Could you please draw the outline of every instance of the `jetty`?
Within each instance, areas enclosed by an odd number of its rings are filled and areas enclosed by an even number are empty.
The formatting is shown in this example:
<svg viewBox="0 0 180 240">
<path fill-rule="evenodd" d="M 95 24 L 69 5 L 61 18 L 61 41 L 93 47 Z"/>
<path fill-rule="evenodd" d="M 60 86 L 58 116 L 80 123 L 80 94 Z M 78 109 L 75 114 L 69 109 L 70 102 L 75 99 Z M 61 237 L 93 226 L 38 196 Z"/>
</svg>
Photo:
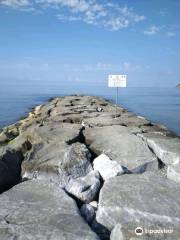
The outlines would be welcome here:
<svg viewBox="0 0 180 240">
<path fill-rule="evenodd" d="M 180 138 L 170 131 L 165 126 L 156 124 L 121 107 L 117 107 L 108 100 L 92 96 L 75 95 L 54 98 L 45 104 L 36 107 L 23 119 L 18 122 L 4 128 L 0 132 L 0 239 L 5 240 L 13 239 L 22 240 L 34 239 L 53 240 L 120 240 L 139 239 L 138 235 L 143 235 L 141 239 L 180 239 Z"/>
</svg>

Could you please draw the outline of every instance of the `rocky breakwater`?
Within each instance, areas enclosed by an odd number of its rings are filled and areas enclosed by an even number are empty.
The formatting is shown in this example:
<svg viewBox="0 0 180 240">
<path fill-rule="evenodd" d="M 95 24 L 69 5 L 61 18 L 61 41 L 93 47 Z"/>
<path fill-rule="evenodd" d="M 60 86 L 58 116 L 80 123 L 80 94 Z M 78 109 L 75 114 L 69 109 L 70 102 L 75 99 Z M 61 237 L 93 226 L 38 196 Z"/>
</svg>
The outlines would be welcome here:
<svg viewBox="0 0 180 240">
<path fill-rule="evenodd" d="M 47 240 L 71 240 L 78 239 L 83 240 L 104 239 L 118 240 L 141 239 L 180 239 L 180 139 L 164 127 L 153 123 L 122 108 L 118 107 L 118 113 L 115 119 L 115 106 L 106 100 L 89 96 L 68 96 L 54 99 L 44 105 L 36 107 L 27 117 L 16 123 L 1 130 L 0 138 L 0 239 L 5 240 L 13 239 L 20 240 Z"/>
</svg>

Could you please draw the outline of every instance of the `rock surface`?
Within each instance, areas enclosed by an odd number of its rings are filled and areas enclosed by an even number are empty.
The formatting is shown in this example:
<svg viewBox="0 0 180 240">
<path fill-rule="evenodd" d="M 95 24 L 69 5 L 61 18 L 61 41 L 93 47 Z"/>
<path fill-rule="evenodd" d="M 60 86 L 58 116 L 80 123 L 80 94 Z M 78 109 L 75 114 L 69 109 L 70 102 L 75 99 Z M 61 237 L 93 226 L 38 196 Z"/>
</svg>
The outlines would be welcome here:
<svg viewBox="0 0 180 240">
<path fill-rule="evenodd" d="M 46 104 L 35 107 L 26 117 L 18 122 L 0 130 L 0 191 L 5 193 L 0 194 L 0 240 L 57 240 L 82 240 L 99 239 L 104 240 L 155 239 L 159 240 L 163 239 L 180 240 L 180 193 L 179 172 L 180 139 L 163 126 L 154 124 L 142 117 L 136 115 L 120 107 L 117 108 L 117 118 L 115 119 L 116 106 L 106 100 L 91 96 L 69 96 L 52 99 Z M 142 227 L 144 232 L 142 237 L 135 234 L 135 228 Z M 158 234 L 150 233 L 144 234 L 146 230 L 160 230 Z M 161 233 L 162 229 L 174 230 L 170 233 Z"/>
<path fill-rule="evenodd" d="M 143 174 L 132 174 L 119 176 L 111 179 L 105 183 L 100 193 L 99 205 L 96 218 L 98 222 L 111 231 L 117 224 L 120 224 L 124 235 L 125 233 L 125 239 L 136 237 L 134 230 L 138 227 L 142 227 L 146 229 L 173 229 L 173 233 L 170 235 L 166 234 L 162 234 L 160 239 L 180 239 L 180 189 L 178 184 L 163 177 L 158 176 L 153 173 L 145 173 Z"/>
<path fill-rule="evenodd" d="M 35 240 L 33 239 L 42 240 L 65 240 L 82 239 L 97 240 L 98 238 L 91 230 L 81 217 L 74 201 L 70 198 L 67 195 L 64 191 L 52 184 L 43 181 L 35 180 L 27 181 L 18 185 L 7 192 L 3 193 L 0 197 L 0 240 L 7 240 L 13 239 L 22 240 Z"/>
<path fill-rule="evenodd" d="M 86 142 L 94 152 L 98 155 L 104 153 L 109 156 L 112 160 L 117 162 L 128 169 L 133 172 L 139 173 L 143 172 L 147 170 L 158 170 L 158 162 L 156 158 L 149 149 L 146 143 L 144 142 L 138 137 L 133 134 L 129 133 L 127 128 L 123 126 L 105 126 L 107 127 L 92 128 L 86 129 L 84 135 L 85 133 Z"/>
<path fill-rule="evenodd" d="M 168 165 L 175 164 L 179 164 L 180 162 L 180 139 L 175 137 L 168 137 L 161 134 L 151 133 L 143 134 L 142 137 L 147 143 L 148 145 L 153 151 L 156 155 L 163 163 Z"/>
<path fill-rule="evenodd" d="M 98 207 L 98 202 L 97 201 L 93 201 L 89 203 L 96 211 Z"/>
<path fill-rule="evenodd" d="M 73 178 L 73 179 L 78 178 L 84 176 L 89 173 L 92 169 L 91 162 L 90 163 L 91 155 L 89 151 L 85 145 L 80 143 L 74 143 L 69 147 L 64 155 L 64 156 L 63 160 L 59 163 L 59 178 L 61 179 L 60 182 L 62 182 L 62 181 L 66 183 L 68 181 L 65 179 Z M 63 181 L 64 178 L 65 180 Z"/>
<path fill-rule="evenodd" d="M 167 171 L 167 177 L 170 179 L 180 183 L 180 164 L 176 165 L 172 165 L 168 166 Z"/>
<path fill-rule="evenodd" d="M 117 224 L 113 229 L 110 236 L 110 240 L 125 240 L 125 236 L 123 235 L 122 226 L 119 224 Z"/>
<path fill-rule="evenodd" d="M 90 161 L 91 155 L 89 151 L 84 144 L 79 143 L 75 143 L 69 146 L 65 143 L 61 142 L 55 143 L 46 145 L 48 146 L 43 146 L 42 148 L 37 150 L 30 156 L 28 160 L 23 162 L 22 166 L 27 175 L 33 175 L 36 171 L 37 177 L 35 178 L 41 179 L 46 177 L 48 175 L 45 173 L 51 174 L 53 181 L 58 182 L 62 187 L 66 184 L 70 178 L 75 178 L 85 176 L 88 172 L 92 170 L 92 167 Z"/>
<path fill-rule="evenodd" d="M 89 173 L 84 177 L 79 178 L 75 179 L 71 179 L 67 184 L 65 188 L 67 192 L 83 202 L 88 203 L 94 200 L 95 200 L 96 197 L 98 192 L 99 192 L 101 183 L 100 184 L 99 173 L 96 171 L 92 171 Z"/>
<path fill-rule="evenodd" d="M 121 175 L 125 173 L 125 171 L 121 166 L 120 164 L 119 164 L 115 161 L 110 160 L 109 157 L 104 154 L 102 154 L 93 160 L 93 166 L 94 170 L 100 171 L 99 172 L 104 181 L 108 179 L 116 176 Z"/>
</svg>

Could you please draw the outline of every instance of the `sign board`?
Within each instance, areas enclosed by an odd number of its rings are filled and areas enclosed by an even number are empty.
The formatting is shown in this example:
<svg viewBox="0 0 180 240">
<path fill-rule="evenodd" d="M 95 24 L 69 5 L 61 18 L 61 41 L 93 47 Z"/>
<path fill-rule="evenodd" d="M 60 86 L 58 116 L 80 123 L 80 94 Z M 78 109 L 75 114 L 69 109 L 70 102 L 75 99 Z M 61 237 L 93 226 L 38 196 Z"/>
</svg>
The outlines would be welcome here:
<svg viewBox="0 0 180 240">
<path fill-rule="evenodd" d="M 126 87 L 126 85 L 127 75 L 109 75 L 108 82 L 108 86 L 111 87 Z"/>
</svg>

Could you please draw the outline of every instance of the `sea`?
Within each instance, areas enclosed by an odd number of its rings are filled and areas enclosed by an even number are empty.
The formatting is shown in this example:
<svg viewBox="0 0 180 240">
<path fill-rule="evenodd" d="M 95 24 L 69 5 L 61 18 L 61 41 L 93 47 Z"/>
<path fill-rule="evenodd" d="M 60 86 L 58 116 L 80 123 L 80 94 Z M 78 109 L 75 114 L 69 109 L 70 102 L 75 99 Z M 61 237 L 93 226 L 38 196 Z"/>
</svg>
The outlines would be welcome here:
<svg viewBox="0 0 180 240">
<path fill-rule="evenodd" d="M 14 123 L 26 115 L 33 107 L 47 102 L 50 98 L 74 94 L 81 94 L 99 96 L 108 99 L 114 103 L 116 100 L 116 88 L 108 88 L 106 82 L 94 83 L 71 82 L 46 84 L 42 83 L 22 84 L 20 85 L 13 81 L 13 85 L 4 81 L 0 83 L 0 128 Z M 119 105 L 136 114 L 144 117 L 155 123 L 163 124 L 176 134 L 180 136 L 180 89 L 175 87 L 170 88 L 154 87 L 128 87 L 126 88 L 119 88 L 118 101 L 118 105 Z"/>
</svg>

